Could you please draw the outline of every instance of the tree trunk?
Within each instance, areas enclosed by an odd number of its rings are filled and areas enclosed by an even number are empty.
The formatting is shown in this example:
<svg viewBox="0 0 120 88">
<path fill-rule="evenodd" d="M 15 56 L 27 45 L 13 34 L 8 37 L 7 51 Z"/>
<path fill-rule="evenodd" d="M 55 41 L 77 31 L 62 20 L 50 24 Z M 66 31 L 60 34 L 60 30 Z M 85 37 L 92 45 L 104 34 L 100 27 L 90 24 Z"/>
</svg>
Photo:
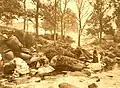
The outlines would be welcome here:
<svg viewBox="0 0 120 88">
<path fill-rule="evenodd" d="M 61 18 L 61 42 L 63 39 L 63 15 Z"/>
<path fill-rule="evenodd" d="M 100 20 L 100 39 L 99 42 L 101 46 L 102 40 L 102 33 L 103 29 L 102 22 L 102 17 Z"/>
<path fill-rule="evenodd" d="M 55 1 L 55 22 L 54 33 L 54 45 L 56 45 L 56 0 Z"/>
<path fill-rule="evenodd" d="M 28 33 L 29 25 L 29 21 L 27 19 L 27 35 Z"/>
<path fill-rule="evenodd" d="M 38 7 L 39 2 L 37 2 L 36 9 L 36 18 L 35 16 L 36 22 L 36 37 L 38 37 L 38 17 L 39 5 Z"/>
<path fill-rule="evenodd" d="M 64 27 L 63 31 L 64 29 L 64 34 L 63 34 L 65 38 L 66 33 L 65 26 L 65 21 L 64 23 Z"/>
<path fill-rule="evenodd" d="M 23 45 L 26 46 L 26 41 L 25 37 L 26 33 L 25 30 L 26 32 L 26 0 L 24 0 L 23 5 L 24 3 L 24 26 L 23 27 L 24 33 L 23 37 L 24 39 Z"/>
<path fill-rule="evenodd" d="M 25 33 L 26 27 L 26 0 L 24 0 L 24 27 L 23 28 Z"/>
<path fill-rule="evenodd" d="M 79 28 L 78 39 L 78 46 L 80 46 L 80 40 L 81 36 L 80 38 L 81 32 L 80 34 L 80 30 Z"/>
<path fill-rule="evenodd" d="M 78 39 L 78 46 L 80 46 L 80 41 L 81 43 L 80 39 L 81 41 L 81 12 L 79 7 L 79 26 Z"/>
</svg>

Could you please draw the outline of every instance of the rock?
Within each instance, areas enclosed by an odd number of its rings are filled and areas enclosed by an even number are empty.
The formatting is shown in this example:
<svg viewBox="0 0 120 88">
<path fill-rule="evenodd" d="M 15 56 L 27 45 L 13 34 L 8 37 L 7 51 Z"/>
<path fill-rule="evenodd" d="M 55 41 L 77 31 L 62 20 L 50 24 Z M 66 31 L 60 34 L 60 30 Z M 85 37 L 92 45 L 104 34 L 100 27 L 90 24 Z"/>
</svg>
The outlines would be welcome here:
<svg viewBox="0 0 120 88">
<path fill-rule="evenodd" d="M 4 74 L 13 74 L 13 72 L 16 67 L 16 65 L 12 63 L 6 63 L 4 66 L 3 70 L 4 69 L 3 73 L 4 71 Z"/>
<path fill-rule="evenodd" d="M 32 53 L 31 52 L 30 49 L 25 48 L 21 48 L 22 52 L 28 54 Z"/>
<path fill-rule="evenodd" d="M 115 47 L 116 45 L 114 41 L 112 40 L 106 40 L 102 42 L 101 47 L 102 49 L 106 50 L 110 48 L 111 47 Z"/>
<path fill-rule="evenodd" d="M 120 66 L 120 57 L 116 57 L 115 60 L 116 58 L 116 62 L 118 65 L 119 68 Z"/>
<path fill-rule="evenodd" d="M 120 50 L 120 43 L 119 43 L 116 45 L 116 49 Z"/>
<path fill-rule="evenodd" d="M 38 43 L 42 45 L 49 44 L 50 43 L 49 40 L 48 40 L 44 38 L 39 36 L 36 40 L 37 40 Z"/>
<path fill-rule="evenodd" d="M 33 77 L 28 80 L 29 83 L 40 82 L 41 80 L 41 78 L 39 77 Z M 29 86 L 28 88 L 30 88 Z"/>
<path fill-rule="evenodd" d="M 21 75 L 29 73 L 29 67 L 25 61 L 20 58 L 15 58 L 10 62 L 16 65 L 16 69 L 15 67 L 14 71 Z"/>
<path fill-rule="evenodd" d="M 6 44 L 5 46 L 5 42 L 4 44 L 0 46 L 0 53 L 4 53 L 6 51 L 10 50 Z"/>
<path fill-rule="evenodd" d="M 115 48 L 111 46 L 109 49 L 110 51 L 114 51 Z"/>
<path fill-rule="evenodd" d="M 38 53 L 34 54 L 32 58 L 30 60 L 30 67 L 35 68 L 39 68 L 40 66 L 44 66 L 49 64 L 49 60 L 42 52 L 41 56 L 40 53 L 36 54 Z"/>
<path fill-rule="evenodd" d="M 67 75 L 74 76 L 78 76 L 87 77 L 87 75 L 82 72 L 78 71 L 73 71 L 75 72 L 67 72 L 66 71 Z M 65 73 L 65 75 L 66 75 L 66 74 Z"/>
<path fill-rule="evenodd" d="M 37 70 L 35 69 L 30 69 L 30 74 L 29 72 L 30 76 L 35 76 L 37 72 Z"/>
<path fill-rule="evenodd" d="M 66 83 L 61 83 L 57 86 L 59 86 L 59 88 L 78 88 L 70 84 Z"/>
<path fill-rule="evenodd" d="M 23 83 L 27 82 L 27 80 L 31 77 L 27 76 L 22 76 L 24 77 L 16 78 L 15 77 L 14 83 L 19 84 L 25 84 Z"/>
<path fill-rule="evenodd" d="M 57 55 L 59 56 L 54 56 L 51 61 L 50 63 L 52 67 L 53 66 L 56 70 L 64 70 L 75 71 L 79 71 L 83 69 L 84 67 L 84 63 L 83 63 L 80 61 L 74 58 L 73 58 L 66 56 L 64 56 L 60 55 L 62 56 Z"/>
<path fill-rule="evenodd" d="M 26 33 L 25 36 L 24 40 L 26 48 L 29 48 L 33 46 L 34 44 L 35 46 L 35 39 L 33 35 L 29 33 Z"/>
<path fill-rule="evenodd" d="M 106 40 L 113 40 L 113 38 L 114 36 L 110 34 L 106 35 L 105 34 L 103 38 Z"/>
<path fill-rule="evenodd" d="M 99 77 L 96 81 L 96 82 L 100 82 L 100 78 Z"/>
<path fill-rule="evenodd" d="M 23 46 L 16 36 L 12 35 L 6 42 L 7 46 L 14 51 L 21 51 L 21 49 Z"/>
<path fill-rule="evenodd" d="M 14 34 L 23 45 L 27 48 L 29 48 L 33 46 L 35 42 L 33 35 L 34 34 L 28 33 L 24 33 L 24 31 L 19 30 L 15 30 Z"/>
<path fill-rule="evenodd" d="M 22 58 L 24 60 L 29 60 L 33 57 L 29 54 L 23 53 L 20 53 L 20 58 Z"/>
<path fill-rule="evenodd" d="M 82 52 L 80 48 L 78 46 L 74 51 L 75 57 L 78 58 L 81 56 Z"/>
<path fill-rule="evenodd" d="M 88 70 L 84 69 L 83 71 L 82 69 L 82 73 L 88 75 L 86 76 L 91 76 L 91 72 Z"/>
<path fill-rule="evenodd" d="M 49 59 L 45 56 L 41 56 L 43 57 L 40 57 L 39 63 L 40 61 L 41 66 L 44 66 L 49 64 Z"/>
<path fill-rule="evenodd" d="M 120 43 L 120 33 L 119 29 L 120 31 L 119 27 L 115 33 L 114 38 L 114 42 L 119 43 Z"/>
<path fill-rule="evenodd" d="M 88 65 L 88 69 L 89 67 L 92 71 L 96 72 L 97 71 L 101 71 L 104 67 L 104 65 L 100 63 L 92 63 Z"/>
<path fill-rule="evenodd" d="M 45 53 L 46 57 L 50 60 L 55 56 L 59 54 L 58 53 L 55 49 L 50 48 L 52 49 L 47 50 Z"/>
<path fill-rule="evenodd" d="M 38 74 L 43 74 L 53 72 L 55 69 L 53 67 L 49 66 L 44 66 L 46 67 L 40 67 L 38 70 Z"/>
<path fill-rule="evenodd" d="M 88 88 L 98 88 L 98 86 L 94 83 L 93 83 L 89 85 L 88 84 Z"/>
<path fill-rule="evenodd" d="M 108 52 L 108 57 L 111 58 L 115 58 L 116 56 L 114 53 L 110 52 Z"/>
<path fill-rule="evenodd" d="M 106 64 L 104 67 L 104 69 L 105 71 L 110 70 L 112 70 L 115 64 L 116 64 L 116 61 L 113 57 L 113 59 L 106 56 L 106 57 L 103 58 L 102 62 Z"/>
<path fill-rule="evenodd" d="M 10 50 L 6 50 L 8 51 L 5 51 L 3 55 L 4 59 L 4 61 L 9 61 L 14 59 L 14 53 Z"/>
</svg>

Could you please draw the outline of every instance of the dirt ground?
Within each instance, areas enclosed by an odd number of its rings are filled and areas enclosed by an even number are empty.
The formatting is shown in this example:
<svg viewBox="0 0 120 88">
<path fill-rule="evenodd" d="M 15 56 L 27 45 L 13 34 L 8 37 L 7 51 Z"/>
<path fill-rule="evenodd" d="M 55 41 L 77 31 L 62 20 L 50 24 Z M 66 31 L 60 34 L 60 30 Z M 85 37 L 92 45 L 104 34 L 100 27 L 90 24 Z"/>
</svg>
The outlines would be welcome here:
<svg viewBox="0 0 120 88">
<path fill-rule="evenodd" d="M 18 85 L 16 84 L 10 83 L 12 84 L 8 83 L 4 84 L 6 87 L 3 88 L 60 88 L 57 86 L 61 83 L 65 82 L 73 85 L 77 87 L 78 88 L 88 88 L 88 85 L 94 83 L 98 85 L 98 88 L 120 88 L 120 69 L 116 68 L 116 69 L 106 72 L 96 73 L 97 74 L 93 73 L 90 77 L 85 76 L 81 74 L 79 73 L 81 72 L 70 72 L 66 75 L 62 75 L 61 73 L 61 75 L 53 76 L 47 76 L 46 75 L 45 80 L 39 81 L 41 79 L 37 77 L 36 79 L 35 77 L 28 79 L 30 80 L 23 80 L 24 82 Z"/>
</svg>

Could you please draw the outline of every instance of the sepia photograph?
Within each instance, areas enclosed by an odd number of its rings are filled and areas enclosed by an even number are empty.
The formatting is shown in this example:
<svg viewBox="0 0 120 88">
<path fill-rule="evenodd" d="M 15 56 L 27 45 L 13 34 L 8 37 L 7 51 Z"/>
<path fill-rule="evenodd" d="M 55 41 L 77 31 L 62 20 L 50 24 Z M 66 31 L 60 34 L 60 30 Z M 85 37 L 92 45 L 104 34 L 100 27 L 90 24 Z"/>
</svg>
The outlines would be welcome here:
<svg viewBox="0 0 120 88">
<path fill-rule="evenodd" d="M 0 88 L 120 88 L 120 0 L 0 0 Z"/>
</svg>

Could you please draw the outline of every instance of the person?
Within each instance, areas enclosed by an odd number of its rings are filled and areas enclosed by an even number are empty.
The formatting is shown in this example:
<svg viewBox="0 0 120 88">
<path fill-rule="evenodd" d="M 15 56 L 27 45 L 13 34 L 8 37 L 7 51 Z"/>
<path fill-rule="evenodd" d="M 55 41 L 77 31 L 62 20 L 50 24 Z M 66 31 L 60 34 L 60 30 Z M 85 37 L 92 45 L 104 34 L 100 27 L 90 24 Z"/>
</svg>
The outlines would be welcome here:
<svg viewBox="0 0 120 88">
<path fill-rule="evenodd" d="M 93 53 L 93 63 L 98 63 L 98 57 L 96 48 L 95 46 Z"/>
</svg>

